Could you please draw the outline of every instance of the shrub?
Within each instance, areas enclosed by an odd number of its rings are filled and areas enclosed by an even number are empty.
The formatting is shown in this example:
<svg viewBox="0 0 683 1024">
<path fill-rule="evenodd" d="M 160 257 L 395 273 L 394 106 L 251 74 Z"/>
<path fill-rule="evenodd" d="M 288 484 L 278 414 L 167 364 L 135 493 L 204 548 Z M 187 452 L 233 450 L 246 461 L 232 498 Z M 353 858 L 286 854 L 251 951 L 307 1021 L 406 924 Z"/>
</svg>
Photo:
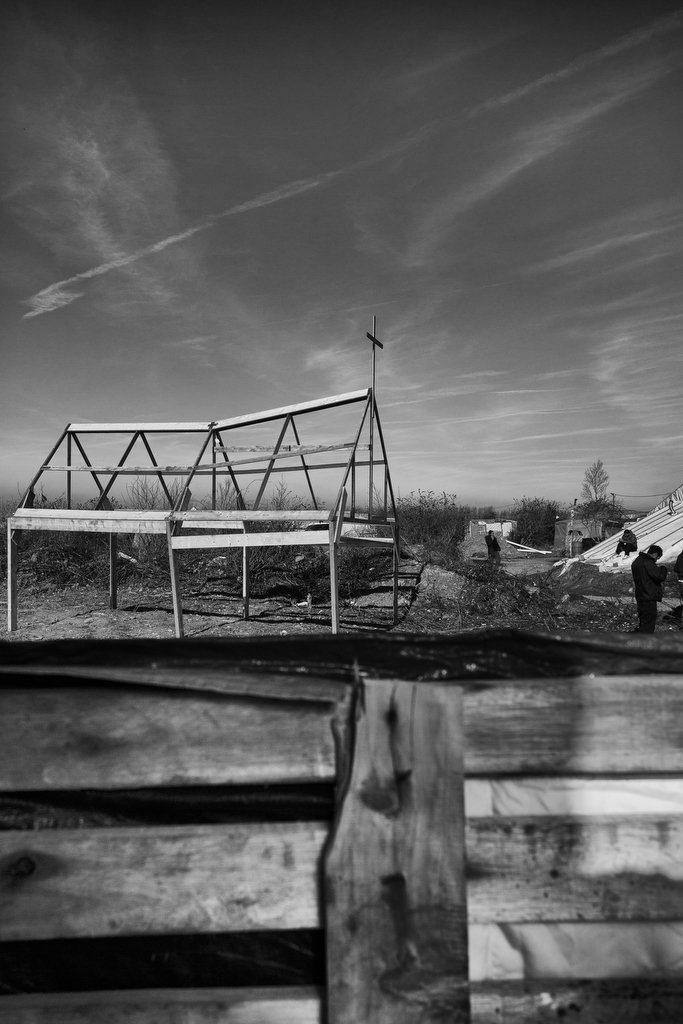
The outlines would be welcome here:
<svg viewBox="0 0 683 1024">
<path fill-rule="evenodd" d="M 431 491 L 416 490 L 397 501 L 397 513 L 401 537 L 409 545 L 421 547 L 429 560 L 447 567 L 458 560 L 458 545 L 464 538 L 472 511 L 471 507 L 458 504 L 455 496 L 444 492 L 438 495 Z"/>
</svg>

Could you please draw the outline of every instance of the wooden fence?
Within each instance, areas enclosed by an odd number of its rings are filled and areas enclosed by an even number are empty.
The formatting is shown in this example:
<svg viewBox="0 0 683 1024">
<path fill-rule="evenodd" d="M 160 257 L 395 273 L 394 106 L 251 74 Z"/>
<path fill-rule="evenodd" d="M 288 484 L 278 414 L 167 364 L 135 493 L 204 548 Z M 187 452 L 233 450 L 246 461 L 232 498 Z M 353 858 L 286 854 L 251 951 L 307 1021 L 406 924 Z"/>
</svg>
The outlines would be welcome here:
<svg viewBox="0 0 683 1024">
<path fill-rule="evenodd" d="M 559 637 L 510 631 L 453 638 L 352 636 L 261 640 L 6 643 L 0 647 L 0 1024 L 321 1024 L 440 1024 L 444 1022 L 679 1021 L 683 1018 L 683 970 L 672 944 L 683 927 L 683 797 L 680 814 L 466 814 L 468 788 L 482 784 L 555 785 L 570 778 L 683 790 L 683 645 L 678 637 Z M 468 965 L 477 929 L 495 927 L 510 935 L 538 926 L 562 927 L 565 941 L 605 940 L 641 926 L 651 946 L 640 967 L 606 976 L 598 961 L 584 976 L 482 977 Z"/>
</svg>

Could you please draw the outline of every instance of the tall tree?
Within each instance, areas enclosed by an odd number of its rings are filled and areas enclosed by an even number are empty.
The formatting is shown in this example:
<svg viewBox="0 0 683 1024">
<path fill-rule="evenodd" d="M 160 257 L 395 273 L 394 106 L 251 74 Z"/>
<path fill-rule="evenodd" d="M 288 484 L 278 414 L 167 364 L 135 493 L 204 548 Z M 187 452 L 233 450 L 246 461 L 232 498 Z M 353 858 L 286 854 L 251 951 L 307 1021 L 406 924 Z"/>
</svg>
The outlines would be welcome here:
<svg viewBox="0 0 683 1024">
<path fill-rule="evenodd" d="M 586 468 L 581 491 L 581 497 L 585 503 L 605 501 L 607 498 L 607 493 L 609 482 L 609 476 L 601 459 L 597 459 L 596 461 Z"/>
</svg>

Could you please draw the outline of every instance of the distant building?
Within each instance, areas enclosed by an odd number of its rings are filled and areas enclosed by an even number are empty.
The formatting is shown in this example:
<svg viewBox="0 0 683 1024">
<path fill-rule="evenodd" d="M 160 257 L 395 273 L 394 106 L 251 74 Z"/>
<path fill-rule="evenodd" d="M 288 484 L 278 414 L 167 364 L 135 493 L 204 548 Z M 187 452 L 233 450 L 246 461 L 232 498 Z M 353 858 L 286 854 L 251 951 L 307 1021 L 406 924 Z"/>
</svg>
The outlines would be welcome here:
<svg viewBox="0 0 683 1024">
<path fill-rule="evenodd" d="M 577 517 L 567 519 L 557 520 L 555 524 L 555 532 L 553 546 L 554 551 L 570 557 L 578 556 L 601 541 L 605 537 L 604 523 L 596 521 L 585 521 Z"/>
<path fill-rule="evenodd" d="M 515 529 L 517 524 L 516 521 L 504 520 L 493 521 L 475 520 L 470 520 L 469 525 L 469 537 L 483 537 L 490 530 L 502 537 L 509 537 Z"/>
</svg>

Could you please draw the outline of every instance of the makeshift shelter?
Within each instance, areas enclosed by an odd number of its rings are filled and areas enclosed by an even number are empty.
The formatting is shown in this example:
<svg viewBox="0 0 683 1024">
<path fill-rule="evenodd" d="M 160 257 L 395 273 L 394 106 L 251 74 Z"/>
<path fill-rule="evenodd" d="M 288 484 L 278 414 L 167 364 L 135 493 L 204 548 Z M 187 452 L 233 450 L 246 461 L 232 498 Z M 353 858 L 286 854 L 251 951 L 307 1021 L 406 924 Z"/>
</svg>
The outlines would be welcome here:
<svg viewBox="0 0 683 1024">
<path fill-rule="evenodd" d="M 598 541 L 602 538 L 595 535 L 596 524 L 575 517 L 556 521 L 553 545 L 553 550 L 571 557 L 581 554 L 585 547 L 585 541 Z"/>
<path fill-rule="evenodd" d="M 657 544 L 662 548 L 664 561 L 674 560 L 683 548 L 683 484 L 671 493 L 644 517 L 629 525 L 638 542 L 638 551 L 646 550 L 651 544 Z M 620 531 L 594 547 L 582 556 L 582 560 L 596 565 L 603 571 L 617 571 L 630 568 L 631 563 L 636 554 L 624 555 L 616 555 L 617 544 L 621 536 Z"/>
<path fill-rule="evenodd" d="M 338 552 L 340 545 L 384 545 L 393 553 L 394 618 L 397 622 L 398 534 L 394 496 L 373 387 L 353 392 L 216 421 L 187 423 L 71 423 L 66 427 L 34 477 L 19 508 L 8 520 L 8 630 L 17 629 L 17 532 L 47 530 L 109 534 L 110 544 L 110 606 L 117 607 L 117 534 L 162 534 L 167 538 L 177 637 L 184 633 L 177 558 L 179 550 L 239 547 L 243 553 L 243 597 L 245 618 L 249 613 L 249 548 L 264 546 L 322 546 L 329 551 L 332 631 L 339 631 Z M 298 474 L 310 508 L 284 508 L 278 501 L 278 481 L 285 474 Z M 49 507 L 44 488 L 55 473 L 66 482 L 64 507 Z M 74 509 L 77 479 L 87 481 L 94 493 L 83 508 Z M 152 486 L 166 508 L 131 507 L 137 498 L 149 496 Z M 165 460 L 159 455 L 165 445 Z"/>
</svg>

